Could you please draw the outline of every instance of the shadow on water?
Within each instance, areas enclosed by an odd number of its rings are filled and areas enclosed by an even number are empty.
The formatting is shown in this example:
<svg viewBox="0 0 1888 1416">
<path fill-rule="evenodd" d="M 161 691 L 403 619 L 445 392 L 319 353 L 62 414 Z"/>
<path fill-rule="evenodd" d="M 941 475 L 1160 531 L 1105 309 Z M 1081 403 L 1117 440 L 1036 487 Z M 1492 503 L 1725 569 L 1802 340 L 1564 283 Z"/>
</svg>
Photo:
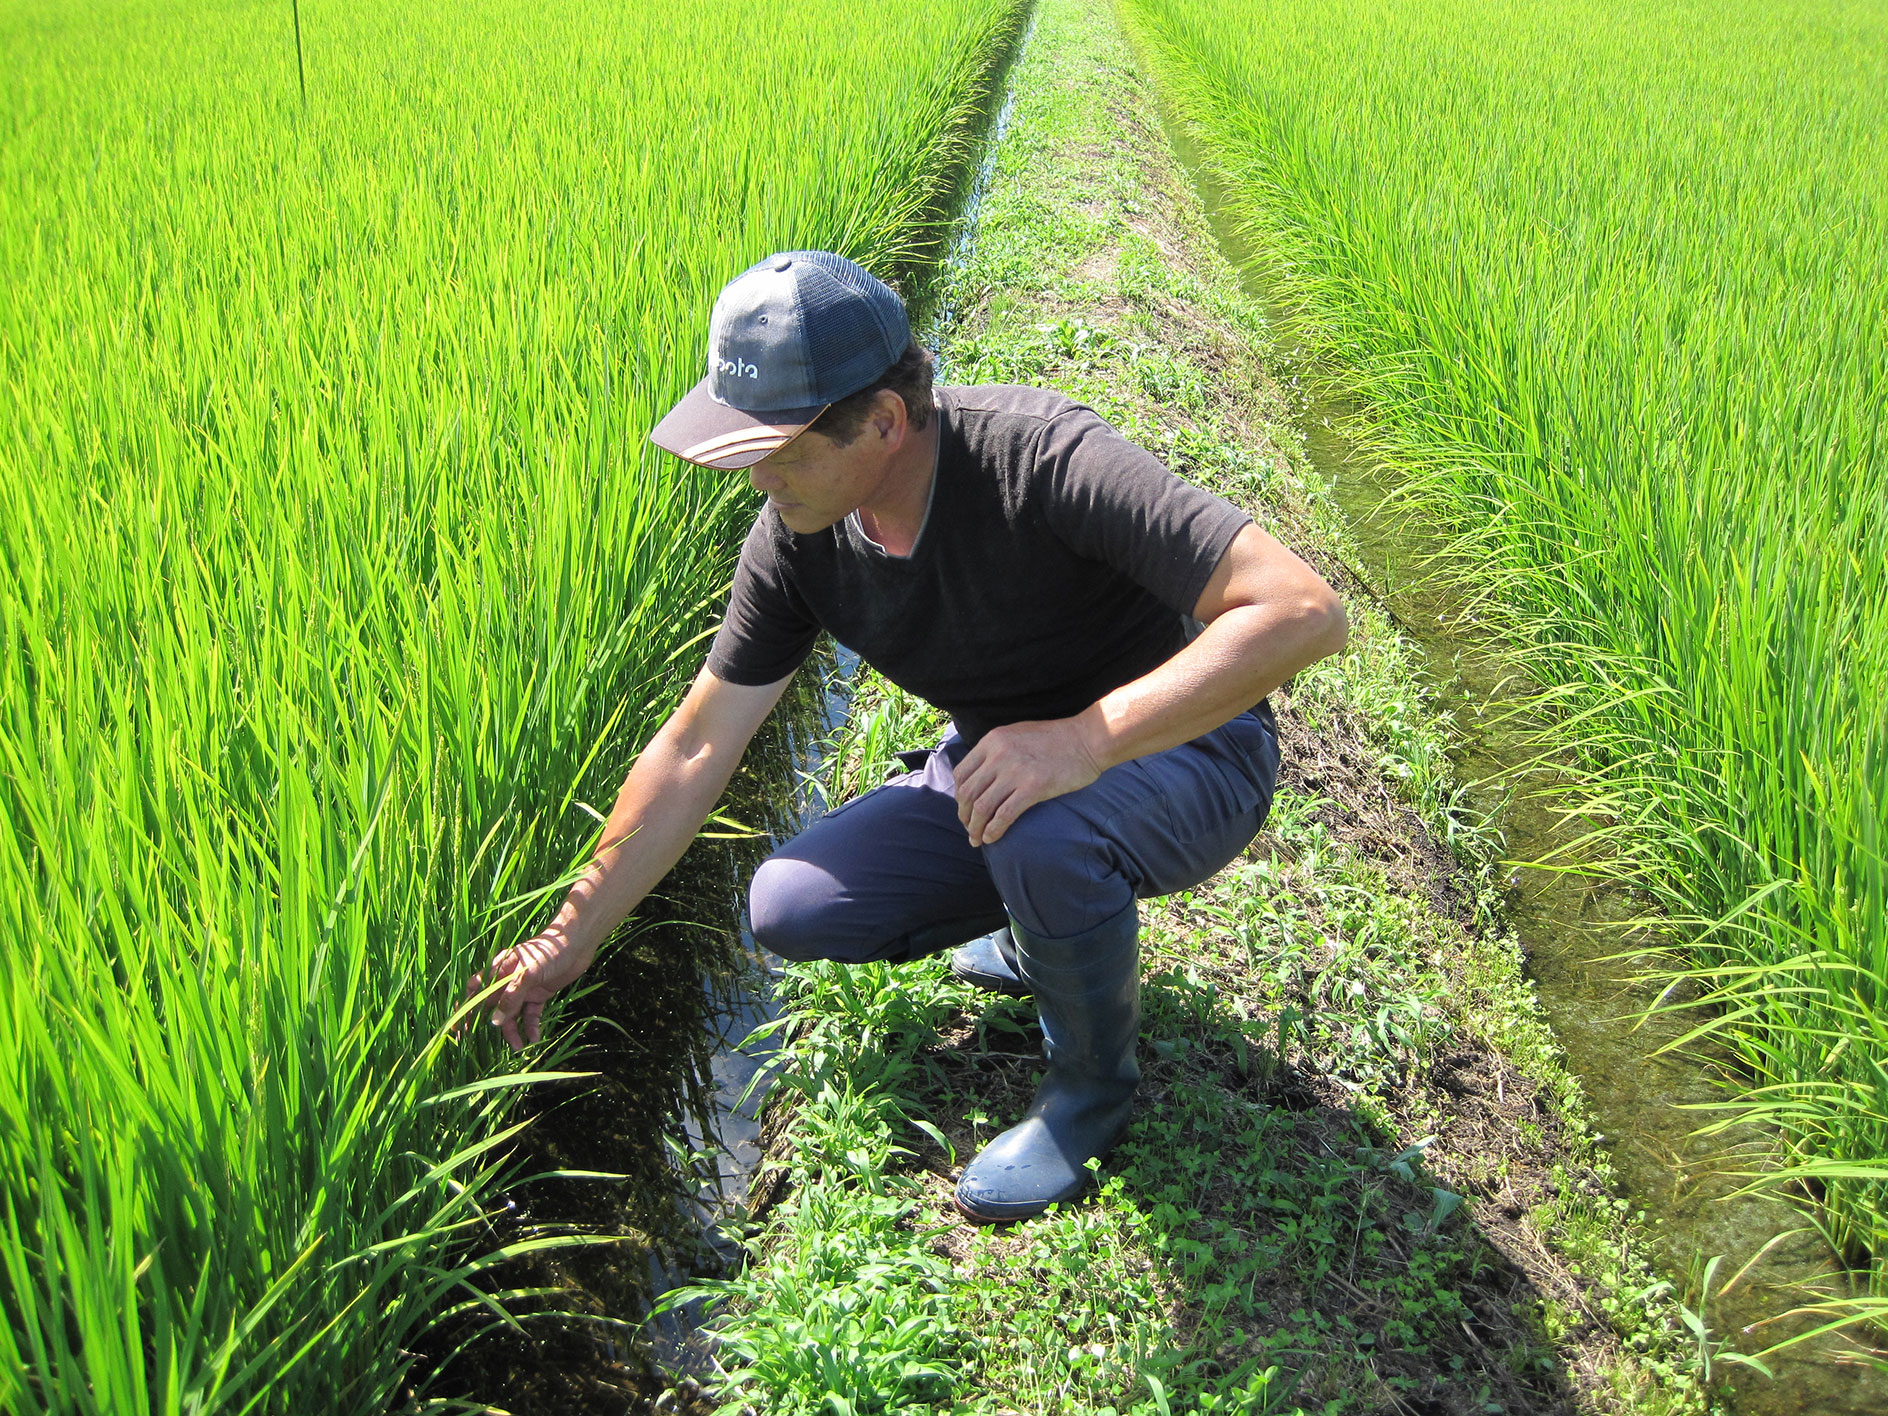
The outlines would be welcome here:
<svg viewBox="0 0 1888 1416">
<path fill-rule="evenodd" d="M 1657 1053 L 1688 1027 L 1672 1017 L 1643 1018 L 1658 991 L 1634 974 L 1654 940 L 1632 923 L 1644 909 L 1621 888 L 1568 871 L 1516 866 L 1508 904 L 1547 1016 L 1591 1106 L 1629 1202 L 1647 1214 L 1663 1268 L 1688 1306 L 1698 1310 L 1704 1263 L 1722 1255 L 1703 1313 L 1715 1351 L 1752 1353 L 1814 1324 L 1777 1316 L 1806 1301 L 1847 1291 L 1835 1257 L 1798 1211 L 1777 1198 L 1735 1194 L 1742 1182 L 1733 1176 L 1766 1153 L 1767 1138 L 1754 1131 L 1703 1138 L 1693 1132 L 1711 1118 L 1687 1107 L 1725 1101 L 1724 1071 L 1708 1056 Z M 1543 722 L 1528 712 L 1527 698 L 1538 689 L 1475 616 L 1462 587 L 1436 568 L 1442 538 L 1391 506 L 1399 477 L 1346 437 L 1343 401 L 1313 392 L 1318 374 L 1290 346 L 1290 317 L 1268 295 L 1260 261 L 1228 213 L 1226 197 L 1190 134 L 1167 113 L 1166 134 L 1200 194 L 1217 241 L 1281 333 L 1277 376 L 1300 395 L 1299 422 L 1311 466 L 1335 488 L 1359 554 L 1358 572 L 1425 654 L 1444 709 L 1458 729 L 1451 755 L 1472 809 L 1495 814 L 1511 861 L 1537 861 L 1571 845 L 1578 832 L 1552 810 L 1538 779 L 1521 781 Z M 1745 1416 L 1852 1416 L 1888 1412 L 1888 1375 L 1860 1361 L 1850 1343 L 1827 1338 L 1770 1358 L 1774 1379 L 1720 1359 L 1712 1376 L 1730 1387 L 1721 1408 Z M 1750 1269 L 1728 1292 L 1723 1285 L 1748 1264 Z"/>
</svg>

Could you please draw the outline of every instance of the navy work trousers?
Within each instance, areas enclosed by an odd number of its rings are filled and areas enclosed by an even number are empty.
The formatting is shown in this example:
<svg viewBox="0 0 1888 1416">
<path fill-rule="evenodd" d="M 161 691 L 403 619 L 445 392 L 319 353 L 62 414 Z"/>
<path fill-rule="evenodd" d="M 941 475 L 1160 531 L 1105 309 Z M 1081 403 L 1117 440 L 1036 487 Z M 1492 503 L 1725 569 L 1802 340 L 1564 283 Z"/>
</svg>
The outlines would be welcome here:
<svg viewBox="0 0 1888 1416">
<path fill-rule="evenodd" d="M 789 960 L 899 961 L 955 946 L 1005 924 L 1006 913 L 1039 938 L 1069 938 L 1110 919 L 1134 901 L 1198 885 L 1230 861 L 1257 835 L 1272 802 L 1280 749 L 1270 705 L 1263 705 L 1186 744 L 1111 768 L 1086 788 L 1031 806 L 995 841 L 974 849 L 957 814 L 952 770 L 969 748 L 952 733 L 914 769 L 839 807 L 787 842 L 760 866 L 750 888 L 750 919 L 756 943 Z"/>
</svg>

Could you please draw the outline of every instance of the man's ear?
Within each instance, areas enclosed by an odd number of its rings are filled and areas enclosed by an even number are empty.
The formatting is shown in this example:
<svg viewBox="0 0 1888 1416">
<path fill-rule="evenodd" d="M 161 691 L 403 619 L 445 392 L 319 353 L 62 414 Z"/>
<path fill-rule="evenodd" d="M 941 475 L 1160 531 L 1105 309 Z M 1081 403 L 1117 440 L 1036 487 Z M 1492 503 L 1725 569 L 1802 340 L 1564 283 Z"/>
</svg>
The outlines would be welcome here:
<svg viewBox="0 0 1888 1416">
<path fill-rule="evenodd" d="M 870 421 L 883 441 L 900 440 L 908 427 L 909 421 L 908 411 L 903 399 L 890 389 L 880 389 L 875 396 Z"/>
</svg>

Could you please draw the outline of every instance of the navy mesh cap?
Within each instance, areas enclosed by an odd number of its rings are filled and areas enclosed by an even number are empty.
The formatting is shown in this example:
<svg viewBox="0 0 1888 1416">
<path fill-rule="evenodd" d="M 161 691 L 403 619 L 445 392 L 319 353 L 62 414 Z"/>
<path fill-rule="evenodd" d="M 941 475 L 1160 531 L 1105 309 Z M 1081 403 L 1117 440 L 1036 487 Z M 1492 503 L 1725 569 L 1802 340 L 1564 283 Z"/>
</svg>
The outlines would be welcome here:
<svg viewBox="0 0 1888 1416">
<path fill-rule="evenodd" d="M 910 342 L 909 320 L 902 298 L 862 267 L 831 252 L 795 251 L 775 254 L 750 267 L 721 290 L 710 318 L 707 376 L 662 419 L 650 436 L 654 442 L 684 459 L 712 467 L 734 469 L 752 465 L 792 439 L 831 404 L 870 385 L 905 352 Z"/>
</svg>

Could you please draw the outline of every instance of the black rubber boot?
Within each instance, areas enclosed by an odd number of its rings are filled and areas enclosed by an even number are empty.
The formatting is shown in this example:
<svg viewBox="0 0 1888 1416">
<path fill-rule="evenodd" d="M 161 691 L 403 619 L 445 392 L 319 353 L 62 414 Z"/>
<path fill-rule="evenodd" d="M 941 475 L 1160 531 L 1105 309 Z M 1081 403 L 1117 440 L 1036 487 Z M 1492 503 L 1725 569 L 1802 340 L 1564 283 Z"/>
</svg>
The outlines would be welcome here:
<svg viewBox="0 0 1888 1416">
<path fill-rule="evenodd" d="M 1086 1161 L 1105 1156 L 1127 1127 L 1140 1074 L 1136 1056 L 1139 1020 L 1138 911 L 1132 903 L 1118 915 L 1080 935 L 1053 940 L 1034 937 L 1011 921 L 1020 976 L 1034 989 L 1044 1034 L 1048 1071 L 1022 1121 L 994 1139 L 965 1169 L 956 1191 L 956 1205 L 967 1217 L 984 1223 L 1024 1219 L 1081 1193 L 1090 1179 Z"/>
<path fill-rule="evenodd" d="M 951 956 L 950 967 L 953 977 L 989 992 L 1021 997 L 1030 995 L 1030 986 L 1018 972 L 1014 942 L 1009 928 L 1006 926 L 969 942 L 958 949 Z"/>
</svg>

